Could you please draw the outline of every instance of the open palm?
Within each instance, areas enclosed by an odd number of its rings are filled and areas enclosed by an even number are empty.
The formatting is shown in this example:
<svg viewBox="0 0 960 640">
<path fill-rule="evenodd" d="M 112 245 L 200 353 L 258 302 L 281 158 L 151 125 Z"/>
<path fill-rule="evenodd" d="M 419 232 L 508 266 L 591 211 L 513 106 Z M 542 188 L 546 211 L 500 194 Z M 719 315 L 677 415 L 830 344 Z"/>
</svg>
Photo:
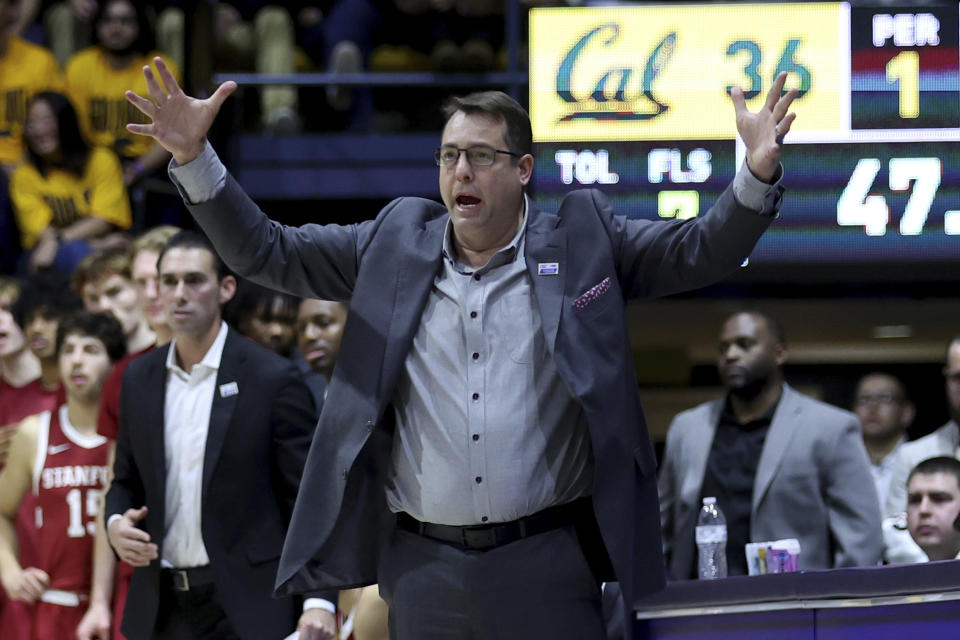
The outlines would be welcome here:
<svg viewBox="0 0 960 640">
<path fill-rule="evenodd" d="M 158 81 L 149 65 L 144 67 L 144 71 L 149 97 L 143 97 L 131 91 L 126 92 L 126 98 L 152 121 L 147 124 L 127 124 L 126 127 L 130 132 L 151 137 L 171 153 L 178 164 L 183 164 L 197 157 L 203 150 L 207 132 L 225 100 L 236 88 L 236 82 L 230 81 L 221 84 L 210 97 L 202 100 L 185 94 L 168 68 L 157 56 L 154 60 L 162 85 Z"/>
<path fill-rule="evenodd" d="M 789 107 L 798 94 L 797 89 L 792 89 L 781 96 L 787 76 L 783 71 L 777 77 L 766 97 L 765 105 L 758 112 L 752 112 L 747 108 L 742 90 L 736 86 L 730 93 L 736 112 L 737 130 L 747 149 L 747 163 L 751 170 L 761 179 L 770 180 L 779 166 L 781 145 L 783 140 L 796 116 L 796 113 L 788 113 Z"/>
</svg>

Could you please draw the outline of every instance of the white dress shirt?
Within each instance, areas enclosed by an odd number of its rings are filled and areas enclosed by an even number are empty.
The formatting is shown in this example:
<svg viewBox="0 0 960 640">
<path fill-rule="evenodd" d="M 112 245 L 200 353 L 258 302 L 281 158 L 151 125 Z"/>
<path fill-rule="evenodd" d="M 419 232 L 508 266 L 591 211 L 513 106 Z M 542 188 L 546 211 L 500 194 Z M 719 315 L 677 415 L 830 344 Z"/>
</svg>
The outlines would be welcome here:
<svg viewBox="0 0 960 640">
<path fill-rule="evenodd" d="M 207 436 L 218 371 L 228 330 L 225 322 L 221 322 L 220 331 L 201 361 L 188 373 L 177 364 L 175 338 L 171 343 L 166 362 L 167 376 L 164 411 L 164 432 L 166 476 L 164 534 L 161 562 L 165 566 L 183 568 L 209 565 L 209 558 L 203 542 L 201 530 L 201 501 L 203 468 Z"/>
</svg>

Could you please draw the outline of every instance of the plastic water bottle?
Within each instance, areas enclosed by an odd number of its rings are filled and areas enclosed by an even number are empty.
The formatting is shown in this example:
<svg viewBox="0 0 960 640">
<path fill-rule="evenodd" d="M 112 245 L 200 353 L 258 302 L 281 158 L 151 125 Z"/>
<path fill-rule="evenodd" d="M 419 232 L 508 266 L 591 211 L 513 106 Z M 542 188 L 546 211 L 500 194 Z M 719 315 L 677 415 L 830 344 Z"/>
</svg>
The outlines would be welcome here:
<svg viewBox="0 0 960 640">
<path fill-rule="evenodd" d="M 704 497 L 695 532 L 696 541 L 698 549 L 698 579 L 710 579 L 725 578 L 727 574 L 727 560 L 726 556 L 727 530 L 725 518 L 716 501 L 716 497 Z"/>
</svg>

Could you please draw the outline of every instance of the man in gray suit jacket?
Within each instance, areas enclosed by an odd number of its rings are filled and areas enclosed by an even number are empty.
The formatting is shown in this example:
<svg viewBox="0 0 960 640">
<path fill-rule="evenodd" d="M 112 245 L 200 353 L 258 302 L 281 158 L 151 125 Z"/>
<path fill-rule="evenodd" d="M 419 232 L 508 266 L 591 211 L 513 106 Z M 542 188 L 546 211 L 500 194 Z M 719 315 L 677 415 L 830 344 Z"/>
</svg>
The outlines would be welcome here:
<svg viewBox="0 0 960 640">
<path fill-rule="evenodd" d="M 305 297 L 351 301 L 341 351 L 308 460 L 278 575 L 280 593 L 378 583 L 389 606 L 393 638 L 603 638 L 598 581 L 619 578 L 627 603 L 664 585 L 653 454 L 640 406 L 624 314 L 625 299 L 668 294 L 713 282 L 743 261 L 779 206 L 780 144 L 794 117 L 787 112 L 796 90 L 781 94 L 787 75 L 779 76 L 758 114 L 747 111 L 741 91 L 733 90 L 739 132 L 747 147 L 747 164 L 708 214 L 688 221 L 654 222 L 616 217 L 598 191 L 573 192 L 555 214 L 538 210 L 524 193 L 533 171 L 530 119 L 518 102 L 497 91 L 451 100 L 436 160 L 443 204 L 415 198 L 396 199 L 371 221 L 345 227 L 312 225 L 290 230 L 268 220 L 225 171 L 203 136 L 234 84 L 225 82 L 207 101 L 186 97 L 160 61 L 164 91 L 145 67 L 151 99 L 127 95 L 153 122 L 129 130 L 153 136 L 174 154 L 172 173 L 195 217 L 234 268 L 258 282 Z"/>
<path fill-rule="evenodd" d="M 714 496 L 726 516 L 728 531 L 727 555 L 730 575 L 747 574 L 744 546 L 747 542 L 797 538 L 801 547 L 799 569 L 876 565 L 881 559 L 882 543 L 878 502 L 856 416 L 798 393 L 783 381 L 782 368 L 787 356 L 786 341 L 778 321 L 760 312 L 744 312 L 731 315 L 721 328 L 717 366 L 728 395 L 677 415 L 669 428 L 659 483 L 663 544 L 669 572 L 677 579 L 696 578 L 697 559 L 694 532 L 703 496 Z"/>
</svg>

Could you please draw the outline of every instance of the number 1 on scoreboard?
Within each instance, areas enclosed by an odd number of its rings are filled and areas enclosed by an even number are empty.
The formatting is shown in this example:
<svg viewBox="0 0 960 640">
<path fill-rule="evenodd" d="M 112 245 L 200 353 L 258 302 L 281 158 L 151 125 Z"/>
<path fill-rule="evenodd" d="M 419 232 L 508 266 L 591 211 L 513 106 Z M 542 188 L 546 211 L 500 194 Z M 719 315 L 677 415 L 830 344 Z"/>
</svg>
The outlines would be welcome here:
<svg viewBox="0 0 960 640">
<path fill-rule="evenodd" d="M 910 50 L 900 52 L 885 65 L 887 83 L 899 83 L 899 114 L 901 118 L 913 119 L 918 117 L 920 112 L 919 105 L 919 75 L 920 69 L 919 54 L 915 51 Z"/>
</svg>

